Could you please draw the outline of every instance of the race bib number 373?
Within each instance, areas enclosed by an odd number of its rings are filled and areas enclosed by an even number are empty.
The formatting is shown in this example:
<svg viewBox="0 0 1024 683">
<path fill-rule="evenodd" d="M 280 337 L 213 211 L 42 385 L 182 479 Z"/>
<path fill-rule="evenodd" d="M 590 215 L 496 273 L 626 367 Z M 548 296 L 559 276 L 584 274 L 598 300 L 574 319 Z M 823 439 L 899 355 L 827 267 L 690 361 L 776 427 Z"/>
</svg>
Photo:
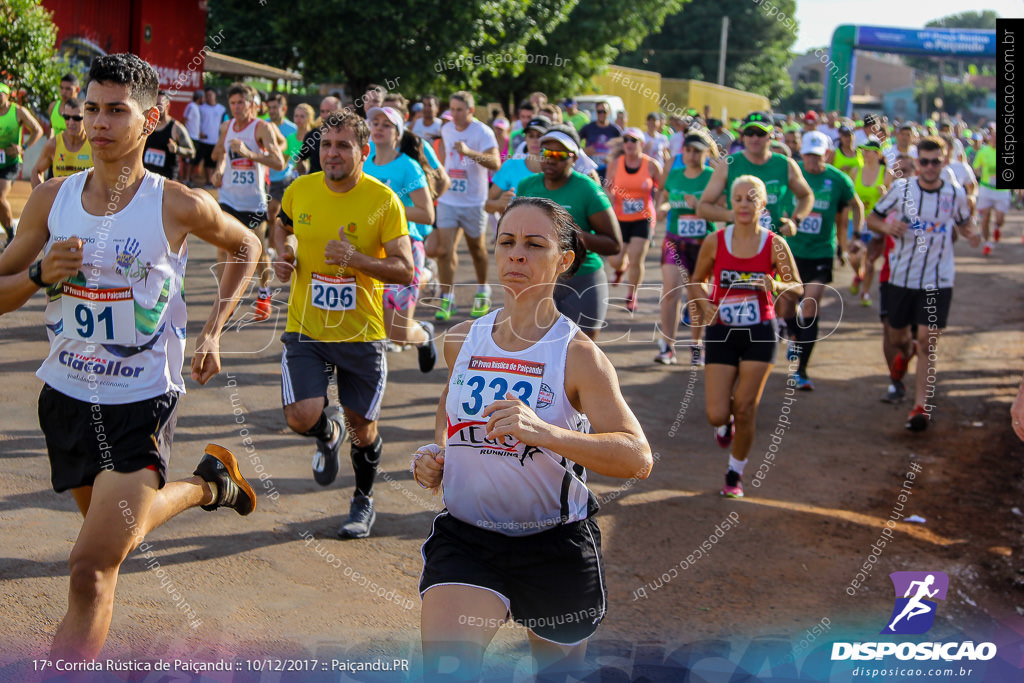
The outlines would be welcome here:
<svg viewBox="0 0 1024 683">
<path fill-rule="evenodd" d="M 732 298 L 726 299 L 719 305 L 718 316 L 722 324 L 729 326 L 745 326 L 757 324 L 761 322 L 759 305 L 757 297 L 748 297 L 744 298 Z"/>
<path fill-rule="evenodd" d="M 545 364 L 532 361 L 504 358 L 473 356 L 470 362 L 459 398 L 459 408 L 457 414 L 460 420 L 483 421 L 481 414 L 485 407 L 496 401 L 504 400 L 509 393 L 533 408 L 540 390 Z"/>
<path fill-rule="evenodd" d="M 106 343 L 124 345 L 136 345 L 136 335 L 134 301 L 131 288 L 99 289 L 91 289 L 64 282 L 61 302 L 62 320 L 62 336 L 90 343 Z"/>
</svg>

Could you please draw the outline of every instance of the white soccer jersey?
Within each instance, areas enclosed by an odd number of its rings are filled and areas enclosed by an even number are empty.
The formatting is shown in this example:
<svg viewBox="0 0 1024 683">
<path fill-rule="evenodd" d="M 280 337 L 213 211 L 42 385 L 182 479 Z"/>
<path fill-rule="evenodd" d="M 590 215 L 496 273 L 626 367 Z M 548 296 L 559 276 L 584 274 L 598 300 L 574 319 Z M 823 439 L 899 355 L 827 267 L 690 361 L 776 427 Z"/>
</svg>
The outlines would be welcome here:
<svg viewBox="0 0 1024 683">
<path fill-rule="evenodd" d="M 961 185 L 944 180 L 937 190 L 925 190 L 920 187 L 917 177 L 897 179 L 886 195 L 879 200 L 872 211 L 883 217 L 893 214 L 896 219 L 906 221 L 911 226 L 901 238 L 894 238 L 895 244 L 889 255 L 890 275 L 889 281 L 892 285 L 913 289 L 949 288 L 953 286 L 955 271 L 953 248 L 953 233 L 955 226 L 969 220 L 970 213 L 965 191 Z"/>
</svg>

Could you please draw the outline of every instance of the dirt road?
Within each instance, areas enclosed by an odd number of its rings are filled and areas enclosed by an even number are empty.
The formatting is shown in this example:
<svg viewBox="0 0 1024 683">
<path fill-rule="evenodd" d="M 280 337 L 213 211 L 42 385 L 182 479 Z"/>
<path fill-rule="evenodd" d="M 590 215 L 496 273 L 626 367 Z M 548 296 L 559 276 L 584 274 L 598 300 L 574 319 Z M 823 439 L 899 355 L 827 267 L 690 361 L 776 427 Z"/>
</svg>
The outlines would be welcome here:
<svg viewBox="0 0 1024 683">
<path fill-rule="evenodd" d="M 747 470 L 746 500 L 723 500 L 718 493 L 727 462 L 704 418 L 703 372 L 653 364 L 658 285 L 643 292 L 639 311 L 631 317 L 618 300 L 600 344 L 616 366 L 624 392 L 657 454 L 655 470 L 647 481 L 590 480 L 600 501 L 610 613 L 589 647 L 588 662 L 608 680 L 679 680 L 687 667 L 700 680 L 727 680 L 731 671 L 743 670 L 767 680 L 784 673 L 802 680 L 849 680 L 854 662 L 829 663 L 829 642 L 876 640 L 894 606 L 890 571 L 942 571 L 951 586 L 928 639 L 992 640 L 1000 649 L 987 671 L 954 680 L 1021 680 L 1024 591 L 1021 445 L 1010 432 L 1008 410 L 1024 368 L 1024 277 L 1021 215 L 1015 213 L 993 257 L 959 244 L 956 292 L 949 327 L 941 340 L 934 427 L 919 435 L 902 428 L 908 407 L 880 403 L 887 384 L 877 314 L 848 295 L 849 269 L 837 268 L 837 292 L 826 298 L 823 318 L 837 323 L 834 334 L 817 346 L 810 370 L 817 390 L 787 398 L 784 354 L 769 380 L 758 418 L 758 434 Z M 409 454 L 431 439 L 432 420 L 446 370 L 420 375 L 413 352 L 392 354 L 381 430 L 386 448 L 376 491 L 377 521 L 371 539 L 342 542 L 334 534 L 347 512 L 353 480 L 347 465 L 333 486 L 321 489 L 311 478 L 312 443 L 289 432 L 280 409 L 280 360 L 283 308 L 268 322 L 232 329 L 224 336 L 224 372 L 202 388 L 190 381 L 180 408 L 170 475 L 189 476 L 207 442 L 218 442 L 238 452 L 245 474 L 262 478 L 258 509 L 246 519 L 227 511 L 185 513 L 148 536 L 156 563 L 137 552 L 124 563 L 105 657 L 119 662 L 230 661 L 236 673 L 209 673 L 201 680 L 344 680 L 349 673 L 254 673 L 263 657 L 303 657 L 329 668 L 329 661 L 407 660 L 413 670 L 418 665 L 420 547 L 441 504 L 410 481 Z M 67 559 L 81 520 L 70 495 L 54 495 L 35 408 L 40 382 L 33 374 L 47 351 L 40 295 L 0 321 L 0 670 L 1 681 L 35 680 L 33 660 L 44 656 L 66 607 Z M 192 343 L 214 296 L 213 249 L 191 242 L 187 289 Z M 523 680 L 530 668 L 523 628 L 502 628 L 489 653 L 489 672 L 498 680 Z M 927 521 L 897 524 L 884 548 L 876 547 L 896 504 Z M 160 680 L 146 673 L 117 672 L 102 680 Z M 361 675 L 360 680 L 403 680 L 400 670 Z M 772 451 L 769 435 L 778 425 L 784 433 Z M 469 258 L 463 256 L 459 277 L 469 282 Z M 648 262 L 649 279 L 658 276 L 653 252 Z M 171 664 L 179 675 L 194 670 Z"/>
</svg>

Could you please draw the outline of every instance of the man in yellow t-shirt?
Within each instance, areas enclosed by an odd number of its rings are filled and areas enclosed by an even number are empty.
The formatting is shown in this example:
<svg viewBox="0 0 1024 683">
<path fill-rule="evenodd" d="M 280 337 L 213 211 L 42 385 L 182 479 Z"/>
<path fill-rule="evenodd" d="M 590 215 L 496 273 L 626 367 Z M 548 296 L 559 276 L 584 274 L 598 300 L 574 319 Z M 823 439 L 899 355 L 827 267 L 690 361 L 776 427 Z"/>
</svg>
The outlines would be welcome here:
<svg viewBox="0 0 1024 683">
<path fill-rule="evenodd" d="M 336 415 L 328 415 L 327 387 L 331 371 L 336 373 L 339 398 L 352 442 L 351 453 L 356 485 L 348 519 L 337 533 L 344 538 L 368 537 L 375 518 L 371 491 L 383 448 L 377 425 L 387 373 L 382 295 L 384 283 L 410 285 L 415 270 L 404 207 L 394 191 L 361 171 L 369 152 L 369 130 L 364 119 L 352 113 L 336 112 L 326 118 L 320 132 L 320 160 L 323 171 L 298 178 L 285 190 L 272 241 L 279 255 L 273 266 L 280 280 L 292 280 L 282 362 L 282 395 L 286 420 L 293 431 L 318 441 L 312 467 L 316 482 L 327 487 L 335 478 L 339 468 L 339 454 L 346 430 Z"/>
</svg>

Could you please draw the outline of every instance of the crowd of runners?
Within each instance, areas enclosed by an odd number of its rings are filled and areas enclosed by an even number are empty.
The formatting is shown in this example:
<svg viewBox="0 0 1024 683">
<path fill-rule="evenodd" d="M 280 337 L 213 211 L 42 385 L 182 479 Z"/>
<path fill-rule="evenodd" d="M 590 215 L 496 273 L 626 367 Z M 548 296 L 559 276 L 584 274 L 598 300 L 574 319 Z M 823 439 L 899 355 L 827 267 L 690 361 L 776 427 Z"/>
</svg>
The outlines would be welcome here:
<svg viewBox="0 0 1024 683">
<path fill-rule="evenodd" d="M 443 489 L 445 505 L 423 547 L 423 648 L 428 673 L 450 655 L 479 670 L 488 643 L 507 616 L 528 625 L 539 668 L 555 673 L 576 665 L 607 608 L 595 497 L 586 486 L 586 473 L 646 479 L 655 464 L 642 428 L 619 392 L 616 372 L 597 344 L 618 298 L 627 317 L 638 313 L 648 251 L 662 233 L 657 364 L 704 368 L 707 414 L 716 442 L 729 453 L 722 496 L 743 497 L 743 470 L 754 441 L 757 407 L 781 346 L 791 364 L 790 386 L 812 392 L 811 352 L 838 324 L 838 306 L 826 304 L 836 265 L 853 267 L 852 297 L 881 318 L 879 364 L 892 380 L 883 401 L 904 402 L 906 374 L 917 359 L 905 428 L 923 432 L 931 424 L 938 343 L 952 304 L 957 237 L 991 254 L 1015 196 L 995 184 L 994 124 L 968 130 L 960 120 L 894 121 L 870 113 L 857 122 L 822 112 L 782 118 L 761 110 L 731 121 L 650 113 L 644 129 L 616 125 L 602 102 L 592 123 L 570 97 L 556 106 L 539 92 L 520 103 L 515 117 L 482 121 L 469 91 L 409 99 L 375 84 L 347 106 L 336 96 L 296 107 L 289 121 L 286 95 L 263 96 L 243 82 L 228 87 L 225 110 L 212 89 L 197 94 L 183 124 L 173 119 L 152 67 L 131 54 L 95 58 L 85 91 L 68 75 L 51 110 L 51 135 L 30 175 L 34 189 L 16 225 L 7 198 L 25 149 L 43 137 L 43 127 L 0 86 L 0 221 L 8 237 L 0 261 L 0 314 L 16 310 L 44 289 L 50 350 L 40 369 L 39 413 L 56 492 L 71 491 L 85 519 L 70 558 L 70 605 L 53 643 L 54 654 L 70 659 L 98 657 L 109 627 L 119 566 L 149 531 L 190 507 L 252 513 L 258 500 L 230 451 L 211 443 L 188 480 L 166 481 L 178 400 L 184 392 L 186 238 L 190 233 L 218 248 L 218 297 L 195 344 L 191 378 L 203 385 L 220 370 L 219 335 L 232 317 L 259 324 L 274 315 L 273 278 L 288 288 L 280 393 L 286 424 L 311 444 L 313 479 L 323 487 L 336 481 L 346 439 L 356 484 L 340 538 L 369 537 L 375 521 L 373 487 L 385 445 L 378 428 L 390 353 L 413 347 L 422 373 L 433 373 L 440 348 L 448 369 L 429 442 L 412 456 L 412 478 L 425 489 Z M 463 238 L 476 275 L 465 298 L 455 278 Z M 111 534 L 127 501 L 138 523 L 132 534 Z M 419 301 L 435 301 L 428 319 L 416 315 Z M 259 277 L 256 298 L 243 304 L 252 277 Z M 504 306 L 495 309 L 491 286 L 502 287 Z M 333 380 L 340 406 L 327 398 Z"/>
</svg>

